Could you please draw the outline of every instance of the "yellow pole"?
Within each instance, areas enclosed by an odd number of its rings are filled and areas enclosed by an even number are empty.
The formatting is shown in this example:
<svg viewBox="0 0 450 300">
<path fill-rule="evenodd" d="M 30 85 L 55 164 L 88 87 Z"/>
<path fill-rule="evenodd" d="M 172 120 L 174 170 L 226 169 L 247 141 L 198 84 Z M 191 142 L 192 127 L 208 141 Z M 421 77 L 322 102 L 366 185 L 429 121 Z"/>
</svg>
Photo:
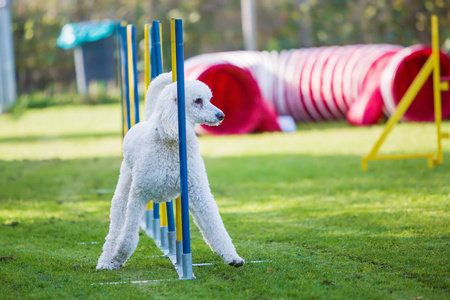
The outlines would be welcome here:
<svg viewBox="0 0 450 300">
<path fill-rule="evenodd" d="M 176 200 L 176 232 L 177 236 L 176 241 L 182 241 L 182 231 L 181 212 L 181 196 L 178 196 Z"/>
<path fill-rule="evenodd" d="M 384 131 L 375 145 L 369 154 L 366 158 L 371 158 L 375 157 L 384 141 L 393 128 L 398 122 L 404 114 L 430 75 L 433 70 L 434 62 L 434 57 L 430 56 L 409 87 L 402 98 L 397 107 L 396 111 L 389 119 L 387 123 Z"/>
<path fill-rule="evenodd" d="M 400 159 L 423 158 L 428 158 L 428 166 L 432 167 L 443 162 L 442 145 L 441 143 L 443 138 L 450 136 L 441 132 L 442 113 L 441 92 L 448 90 L 448 82 L 441 82 L 440 73 L 440 63 L 438 21 L 437 15 L 432 15 L 431 20 L 432 46 L 432 52 L 431 54 L 409 87 L 399 103 L 396 111 L 387 122 L 385 129 L 380 137 L 368 155 L 362 158 L 362 170 L 367 171 L 367 161 L 372 160 Z M 376 156 L 386 137 L 404 114 L 430 75 L 432 75 L 433 87 L 434 109 L 436 129 L 437 139 L 437 152 L 432 153 L 418 154 L 388 155 Z"/>
<path fill-rule="evenodd" d="M 437 134 L 437 158 L 434 164 L 441 164 L 443 161 L 442 149 L 441 138 L 442 140 L 441 125 L 442 114 L 441 107 L 441 96 L 440 73 L 440 67 L 439 46 L 438 18 L 435 14 L 431 18 L 432 45 L 432 53 L 434 65 L 433 76 L 433 87 L 434 101 L 435 115 L 435 119 Z"/>
<path fill-rule="evenodd" d="M 164 63 L 162 62 L 164 62 L 163 57 L 163 47 L 162 38 L 163 40 L 162 35 L 162 25 L 160 22 L 160 42 L 161 40 L 160 44 L 161 60 L 162 67 Z"/>
<path fill-rule="evenodd" d="M 132 40 L 132 25 L 127 25 L 127 29 L 128 61 L 128 75 L 129 83 L 130 89 L 129 87 L 130 103 L 130 125 L 133 126 L 135 125 L 134 102 L 134 82 L 133 61 Z"/>
<path fill-rule="evenodd" d="M 161 227 L 166 227 L 168 226 L 167 215 L 166 203 L 164 202 L 162 203 L 160 203 L 160 213 Z"/>
<path fill-rule="evenodd" d="M 145 95 L 147 94 L 147 90 L 149 86 L 150 82 L 150 77 L 151 79 L 150 72 L 150 64 L 149 41 L 150 24 L 145 24 L 144 28 L 145 36 L 145 51 L 144 55 L 145 65 Z"/>
<path fill-rule="evenodd" d="M 153 202 L 151 199 L 147 205 L 146 209 L 148 210 L 152 210 L 153 208 Z"/>
<path fill-rule="evenodd" d="M 123 128 L 124 136 L 126 135 L 128 130 L 127 119 L 127 110 L 126 99 L 126 95 L 124 95 L 124 98 L 122 102 L 123 109 L 122 107 L 123 116 L 123 120 L 124 120 L 123 124 Z M 128 70 L 123 70 L 126 71 Z M 126 84 L 128 83 L 123 83 Z"/>
<path fill-rule="evenodd" d="M 177 81 L 176 66 L 176 52 L 175 47 L 176 49 L 175 38 L 175 19 L 173 18 L 171 18 L 171 52 L 172 72 L 172 81 L 175 82 Z"/>
</svg>

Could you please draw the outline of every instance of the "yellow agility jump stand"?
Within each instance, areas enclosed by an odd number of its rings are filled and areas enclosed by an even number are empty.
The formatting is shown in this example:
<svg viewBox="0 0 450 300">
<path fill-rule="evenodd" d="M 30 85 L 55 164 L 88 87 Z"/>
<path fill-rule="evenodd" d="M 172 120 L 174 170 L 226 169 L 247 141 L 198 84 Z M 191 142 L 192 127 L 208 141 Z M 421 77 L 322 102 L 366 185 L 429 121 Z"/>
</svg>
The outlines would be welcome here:
<svg viewBox="0 0 450 300">
<path fill-rule="evenodd" d="M 390 160 L 411 159 L 417 159 L 424 158 L 428 160 L 428 167 L 433 167 L 443 162 L 442 147 L 441 139 L 449 137 L 448 133 L 441 133 L 441 126 L 442 117 L 441 106 L 441 91 L 449 91 L 449 81 L 441 81 L 440 70 L 438 19 L 434 14 L 431 18 L 432 46 L 432 53 L 411 84 L 398 104 L 395 112 L 389 119 L 383 132 L 368 155 L 362 158 L 362 170 L 367 172 L 368 166 L 368 161 Z M 405 113 L 431 74 L 432 74 L 434 106 L 437 141 L 437 148 L 436 152 L 430 153 L 406 154 L 378 155 L 379 150 L 382 145 L 389 134 Z"/>
</svg>

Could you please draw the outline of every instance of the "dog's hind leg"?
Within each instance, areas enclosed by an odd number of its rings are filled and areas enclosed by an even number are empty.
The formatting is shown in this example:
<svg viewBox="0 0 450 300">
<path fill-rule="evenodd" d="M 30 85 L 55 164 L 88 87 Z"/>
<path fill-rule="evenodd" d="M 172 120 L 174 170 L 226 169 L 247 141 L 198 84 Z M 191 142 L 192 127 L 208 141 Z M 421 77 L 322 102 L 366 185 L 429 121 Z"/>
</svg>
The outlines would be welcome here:
<svg viewBox="0 0 450 300">
<path fill-rule="evenodd" d="M 129 258 L 136 248 L 139 240 L 139 228 L 140 220 L 145 210 L 148 200 L 144 193 L 138 189 L 132 186 L 129 194 L 129 198 L 126 210 L 125 222 L 121 231 L 120 235 L 117 240 L 116 246 L 111 260 L 110 269 L 118 269 L 124 265 L 128 258 Z"/>
<path fill-rule="evenodd" d="M 122 162 L 118 183 L 114 195 L 112 199 L 110 215 L 110 227 L 109 232 L 105 239 L 105 243 L 103 247 L 103 252 L 98 261 L 97 269 L 109 269 L 114 251 L 125 220 L 125 216 L 131 183 L 132 181 L 131 172 L 125 162 Z"/>
<path fill-rule="evenodd" d="M 209 189 L 205 191 L 205 188 L 201 189 L 190 188 L 189 194 L 190 196 L 190 203 L 189 207 L 195 223 L 197 225 L 201 232 L 205 241 L 215 253 L 222 257 L 222 259 L 228 264 L 237 267 L 241 266 L 246 262 L 237 253 L 230 237 L 226 230 L 219 213 L 218 207 Z"/>
</svg>

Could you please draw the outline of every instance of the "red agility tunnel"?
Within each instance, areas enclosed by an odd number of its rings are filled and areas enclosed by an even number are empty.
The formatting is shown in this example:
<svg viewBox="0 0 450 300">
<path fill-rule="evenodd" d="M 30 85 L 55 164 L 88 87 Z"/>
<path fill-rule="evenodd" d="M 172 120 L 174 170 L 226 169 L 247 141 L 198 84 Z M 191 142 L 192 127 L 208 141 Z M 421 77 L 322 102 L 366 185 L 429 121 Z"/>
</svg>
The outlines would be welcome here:
<svg viewBox="0 0 450 300">
<path fill-rule="evenodd" d="M 381 89 L 386 109 L 389 114 L 393 114 L 397 105 L 416 76 L 432 52 L 431 48 L 419 45 L 404 49 L 393 56 L 389 65 L 384 72 L 381 84 Z M 404 116 L 407 120 L 414 121 L 434 121 L 433 87 L 431 75 L 430 76 L 406 112 Z M 450 92 L 445 90 L 442 94 L 442 117 L 445 119 L 450 117 Z M 450 75 L 450 58 L 442 52 L 440 54 L 440 71 L 442 77 Z"/>
<path fill-rule="evenodd" d="M 244 134 L 254 132 L 281 131 L 277 119 L 278 115 L 275 109 L 268 101 L 263 98 L 260 88 L 249 69 L 245 68 L 241 68 L 229 63 L 219 63 L 211 65 L 200 64 L 193 68 L 186 69 L 187 78 L 192 78 L 195 73 L 195 78 L 205 83 L 211 88 L 213 95 L 211 102 L 222 110 L 226 116 L 221 125 L 217 127 L 211 126 L 202 126 L 199 132 L 209 134 Z"/>
<path fill-rule="evenodd" d="M 239 134 L 260 131 L 273 131 L 280 130 L 277 121 L 277 115 L 290 115 L 298 122 L 324 121 L 344 119 L 355 125 L 369 125 L 377 123 L 384 113 L 392 114 L 404 93 L 431 53 L 431 49 L 424 46 L 414 46 L 406 48 L 393 45 L 380 44 L 376 45 L 355 45 L 286 50 L 279 53 L 273 52 L 242 51 L 206 54 L 194 57 L 186 61 L 186 74 L 188 79 L 199 79 L 209 85 L 213 92 L 213 102 L 227 114 L 224 123 L 218 127 L 204 127 L 210 134 Z M 404 119 L 412 121 L 429 121 L 434 120 L 432 83 L 430 78 L 405 114 Z M 450 117 L 450 92 L 442 92 L 442 115 L 444 119 Z M 450 76 L 450 58 L 441 52 L 441 76 Z"/>
</svg>

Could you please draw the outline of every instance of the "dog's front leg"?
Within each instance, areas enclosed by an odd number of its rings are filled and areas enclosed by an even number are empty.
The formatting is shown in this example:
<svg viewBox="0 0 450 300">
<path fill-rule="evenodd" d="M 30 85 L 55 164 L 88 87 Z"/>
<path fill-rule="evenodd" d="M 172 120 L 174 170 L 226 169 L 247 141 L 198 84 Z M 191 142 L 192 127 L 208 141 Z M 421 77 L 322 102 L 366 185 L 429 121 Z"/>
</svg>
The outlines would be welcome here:
<svg viewBox="0 0 450 300">
<path fill-rule="evenodd" d="M 122 162 L 118 183 L 112 200 L 110 218 L 110 229 L 108 234 L 105 239 L 105 243 L 103 247 L 103 251 L 98 261 L 97 269 L 108 269 L 116 246 L 117 240 L 121 232 L 121 230 L 124 224 L 127 204 L 132 178 L 131 177 L 131 173 L 125 162 Z"/>
<path fill-rule="evenodd" d="M 145 210 L 148 201 L 144 196 L 144 194 L 132 186 L 130 192 L 127 207 L 124 225 L 118 238 L 113 256 L 112 257 L 110 267 L 107 269 L 118 269 L 125 264 L 127 260 L 132 254 L 136 248 L 139 240 L 139 228 L 140 220 Z"/>
<path fill-rule="evenodd" d="M 206 242 L 215 253 L 222 257 L 227 264 L 237 267 L 241 266 L 246 262 L 237 253 L 230 237 L 225 228 L 219 213 L 218 207 L 209 189 L 206 190 L 198 187 L 191 187 L 189 191 L 190 201 L 190 212 L 203 237 Z"/>
</svg>

